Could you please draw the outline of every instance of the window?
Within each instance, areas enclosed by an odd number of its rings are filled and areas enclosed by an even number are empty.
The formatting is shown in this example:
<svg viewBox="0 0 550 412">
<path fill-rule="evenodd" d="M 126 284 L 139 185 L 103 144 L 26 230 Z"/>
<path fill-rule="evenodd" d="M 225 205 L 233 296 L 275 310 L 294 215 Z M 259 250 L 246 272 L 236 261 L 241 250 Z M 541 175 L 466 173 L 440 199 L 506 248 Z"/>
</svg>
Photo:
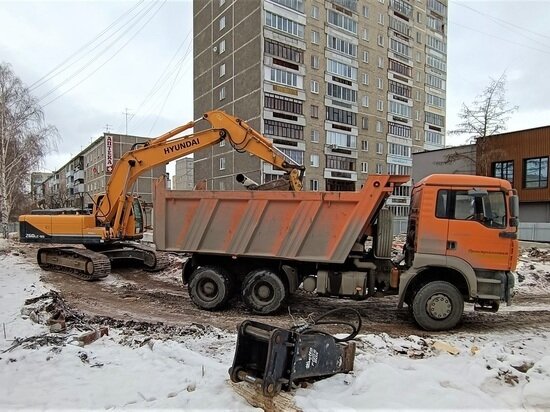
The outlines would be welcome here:
<svg viewBox="0 0 550 412">
<path fill-rule="evenodd" d="M 379 68 L 383 68 L 384 66 L 384 61 L 383 57 L 380 57 L 379 55 L 378 60 L 378 66 Z"/>
<path fill-rule="evenodd" d="M 357 57 L 357 45 L 335 36 L 328 34 L 327 37 L 327 48 L 334 50 L 353 57 Z"/>
<path fill-rule="evenodd" d="M 378 142 L 376 145 L 376 153 L 379 154 L 383 154 L 384 147 L 383 143 Z"/>
<path fill-rule="evenodd" d="M 432 124 L 437 126 L 444 127 L 445 125 L 445 118 L 444 116 L 433 113 L 426 111 L 425 113 L 426 123 Z"/>
<path fill-rule="evenodd" d="M 319 135 L 320 135 L 318 130 L 313 129 L 312 131 L 311 129 L 311 141 L 314 143 L 318 143 L 319 141 Z"/>
<path fill-rule="evenodd" d="M 389 162 L 387 166 L 388 168 L 388 173 L 390 174 L 405 175 L 410 175 L 412 170 L 411 166 L 407 166 L 399 164 L 390 163 Z"/>
<path fill-rule="evenodd" d="M 319 184 L 318 180 L 314 179 L 310 179 L 309 182 L 311 192 L 312 191 L 318 191 L 319 189 Z"/>
<path fill-rule="evenodd" d="M 283 148 L 279 148 L 284 154 L 295 162 L 300 165 L 304 165 L 304 151 L 291 149 Z"/>
<path fill-rule="evenodd" d="M 330 155 L 326 155 L 326 168 L 330 169 L 334 169 L 350 171 L 356 171 L 356 159 L 340 156 Z"/>
<path fill-rule="evenodd" d="M 300 38 L 304 38 L 304 25 L 298 23 L 285 17 L 280 16 L 276 14 L 266 11 L 265 20 L 266 26 L 282 31 L 286 33 Z"/>
<path fill-rule="evenodd" d="M 397 54 L 401 55 L 405 57 L 410 58 L 411 56 L 411 47 L 404 43 L 398 41 L 391 37 L 390 42 L 390 49 Z"/>
<path fill-rule="evenodd" d="M 283 96 L 267 93 L 266 92 L 264 102 L 264 107 L 272 109 L 287 112 L 298 114 L 303 114 L 303 101 Z"/>
<path fill-rule="evenodd" d="M 395 31 L 407 37 L 411 37 L 410 34 L 411 30 L 409 25 L 404 20 L 399 18 L 395 18 L 394 16 L 390 15 L 389 26 Z M 395 2 L 392 4 L 396 4 Z M 405 2 L 402 3 L 405 4 Z"/>
<path fill-rule="evenodd" d="M 493 176 L 499 178 L 507 180 L 512 183 L 513 183 L 514 172 L 513 161 L 504 161 L 502 162 L 494 162 L 492 165 L 492 172 Z"/>
<path fill-rule="evenodd" d="M 226 97 L 226 90 L 225 86 L 221 88 L 219 92 L 219 99 L 220 101 L 225 99 Z"/>
<path fill-rule="evenodd" d="M 219 53 L 221 54 L 225 52 L 226 48 L 226 44 L 225 39 L 223 40 L 219 43 Z"/>
<path fill-rule="evenodd" d="M 313 167 L 319 167 L 319 164 L 320 160 L 319 155 L 315 154 L 311 154 L 310 157 L 310 166 Z"/>
<path fill-rule="evenodd" d="M 394 101 L 389 101 L 389 112 L 408 119 L 412 118 L 412 111 L 411 107 L 405 104 Z"/>
<path fill-rule="evenodd" d="M 441 16 L 445 16 L 446 14 L 446 6 L 442 3 L 437 0 L 428 0 L 427 6 L 428 5 L 429 10 L 433 11 Z"/>
<path fill-rule="evenodd" d="M 384 25 L 384 23 L 385 15 L 381 13 L 379 13 L 378 18 L 378 22 L 380 25 Z"/>
<path fill-rule="evenodd" d="M 219 170 L 225 170 L 225 168 L 226 162 L 224 157 L 221 157 L 219 160 Z"/>
<path fill-rule="evenodd" d="M 480 223 L 486 226 L 496 228 L 503 228 L 506 224 L 506 209 L 504 193 L 499 191 L 490 191 L 487 195 L 475 196 L 465 191 L 440 190 L 437 196 L 435 213 L 436 217 L 441 218 L 470 221 Z"/>
<path fill-rule="evenodd" d="M 369 74 L 367 73 L 363 73 L 362 78 L 362 82 L 364 85 L 368 85 L 369 83 Z"/>
<path fill-rule="evenodd" d="M 363 54 L 363 62 L 368 63 L 369 59 L 369 53 L 368 51 L 364 51 Z"/>
<path fill-rule="evenodd" d="M 368 152 L 369 146 L 369 142 L 367 140 L 363 140 L 362 142 L 361 140 L 361 150 L 367 152 Z"/>
<path fill-rule="evenodd" d="M 271 40 L 266 39 L 264 42 L 265 53 L 271 55 L 275 56 L 298 63 L 304 63 L 304 53 L 302 50 L 296 49 L 291 46 Z"/>
<path fill-rule="evenodd" d="M 388 84 L 390 92 L 407 98 L 410 98 L 412 93 L 412 89 L 410 86 L 391 80 L 389 80 Z"/>
<path fill-rule="evenodd" d="M 327 59 L 327 72 L 351 79 L 352 80 L 357 80 L 357 69 L 347 64 L 331 59 Z"/>
<path fill-rule="evenodd" d="M 412 147 L 394 143 L 388 143 L 388 153 L 395 156 L 405 157 L 410 158 L 411 156 L 411 148 Z"/>
<path fill-rule="evenodd" d="M 339 13 L 335 10 L 329 9 L 327 16 L 328 23 L 339 27 L 354 34 L 357 34 L 357 22 L 344 14 Z"/>
<path fill-rule="evenodd" d="M 363 40 L 368 41 L 369 41 L 369 33 L 368 28 L 364 28 L 366 29 L 363 29 Z"/>
<path fill-rule="evenodd" d="M 383 88 L 383 79 L 379 78 L 377 80 L 377 85 L 378 89 L 382 90 Z"/>
<path fill-rule="evenodd" d="M 361 173 L 368 173 L 368 162 L 361 162 Z"/>
<path fill-rule="evenodd" d="M 383 111 L 384 109 L 384 103 L 381 99 L 377 100 L 377 110 L 379 111 Z"/>
<path fill-rule="evenodd" d="M 224 147 L 226 143 L 226 142 L 225 138 L 224 140 L 221 140 L 219 144 L 219 147 Z"/>
<path fill-rule="evenodd" d="M 315 19 L 318 19 L 319 17 L 319 8 L 316 6 L 312 6 L 311 13 L 311 17 Z"/>
<path fill-rule="evenodd" d="M 445 108 L 445 99 L 441 97 L 427 93 L 426 96 L 426 103 L 429 105 L 434 106 L 440 108 Z"/>
<path fill-rule="evenodd" d="M 274 2 L 297 11 L 301 13 L 304 13 L 304 0 L 273 0 Z"/>
<path fill-rule="evenodd" d="M 311 67 L 314 69 L 319 69 L 319 56 L 316 55 L 312 55 L 311 58 Z"/>
<path fill-rule="evenodd" d="M 271 68 L 267 67 L 266 70 L 268 75 L 268 79 L 274 82 L 288 86 L 302 88 L 302 77 L 294 73 L 284 70 L 275 68 Z"/>
<path fill-rule="evenodd" d="M 224 5 L 225 4 L 225 0 L 219 0 L 219 5 L 220 7 Z"/>
<path fill-rule="evenodd" d="M 315 105 L 311 105 L 310 108 L 310 114 L 311 118 L 315 118 L 315 119 L 319 118 L 319 106 Z"/>
<path fill-rule="evenodd" d="M 383 172 L 383 165 L 379 163 L 377 163 L 376 166 L 376 174 L 382 174 Z"/>
<path fill-rule="evenodd" d="M 412 78 L 412 67 L 406 65 L 402 63 L 392 59 L 389 59 L 389 69 L 399 74 L 405 75 L 406 76 L 410 78 Z"/>
<path fill-rule="evenodd" d="M 445 80 L 435 75 L 427 73 L 426 76 L 426 84 L 432 87 L 438 88 L 439 89 L 444 90 L 446 89 Z"/>
<path fill-rule="evenodd" d="M 219 21 L 219 29 L 220 31 L 224 29 L 226 24 L 225 21 L 225 16 L 222 16 Z"/>
<path fill-rule="evenodd" d="M 313 30 L 311 33 L 311 42 L 314 44 L 319 44 L 319 32 Z"/>
<path fill-rule="evenodd" d="M 439 39 L 433 36 L 427 35 L 426 42 L 427 46 L 441 53 L 445 54 L 446 52 L 446 43 Z"/>
<path fill-rule="evenodd" d="M 524 160 L 523 181 L 523 188 L 544 188 L 548 187 L 548 157 L 543 157 L 539 158 L 526 159 Z"/>
<path fill-rule="evenodd" d="M 311 92 L 317 94 L 319 93 L 319 85 L 318 81 L 312 80 L 311 81 Z"/>
<path fill-rule="evenodd" d="M 363 95 L 362 102 L 362 106 L 364 107 L 368 107 L 369 105 L 369 97 L 370 96 L 366 95 L 364 97 Z"/>
<path fill-rule="evenodd" d="M 220 64 L 219 71 L 219 77 L 223 77 L 224 76 L 226 71 L 225 68 L 226 70 L 226 66 L 227 65 L 223 64 L 221 66 Z"/>
<path fill-rule="evenodd" d="M 356 136 L 344 133 L 335 132 L 331 131 L 326 131 L 326 145 L 335 145 L 341 147 L 349 148 L 354 149 L 356 148 Z"/>
<path fill-rule="evenodd" d="M 426 55 L 426 62 L 427 66 L 431 67 L 437 70 L 444 72 L 446 71 L 446 64 L 444 60 L 440 58 L 429 55 Z"/>
<path fill-rule="evenodd" d="M 327 85 L 327 95 L 337 99 L 347 101 L 352 103 L 356 103 L 357 99 L 357 91 L 355 90 L 349 89 L 345 87 L 334 84 L 329 82 Z"/>
<path fill-rule="evenodd" d="M 346 110 L 334 108 L 335 107 L 326 106 L 326 120 L 333 121 L 350 125 L 356 126 L 357 122 L 357 114 Z"/>
<path fill-rule="evenodd" d="M 268 135 L 276 136 L 293 139 L 303 140 L 304 136 L 303 132 L 304 128 L 303 126 L 273 120 L 265 119 L 264 122 L 264 133 Z"/>
<path fill-rule="evenodd" d="M 443 134 L 432 131 L 426 130 L 425 133 L 425 142 L 428 143 L 438 145 L 443 145 Z"/>
<path fill-rule="evenodd" d="M 376 126 L 376 131 L 380 133 L 384 132 L 383 131 L 383 126 L 382 121 L 378 120 L 377 119 Z"/>
<path fill-rule="evenodd" d="M 363 17 L 368 18 L 369 16 L 369 10 L 368 6 L 363 6 Z"/>
<path fill-rule="evenodd" d="M 367 129 L 368 131 L 368 118 L 367 116 L 363 116 L 362 119 L 362 127 L 363 129 Z"/>
</svg>

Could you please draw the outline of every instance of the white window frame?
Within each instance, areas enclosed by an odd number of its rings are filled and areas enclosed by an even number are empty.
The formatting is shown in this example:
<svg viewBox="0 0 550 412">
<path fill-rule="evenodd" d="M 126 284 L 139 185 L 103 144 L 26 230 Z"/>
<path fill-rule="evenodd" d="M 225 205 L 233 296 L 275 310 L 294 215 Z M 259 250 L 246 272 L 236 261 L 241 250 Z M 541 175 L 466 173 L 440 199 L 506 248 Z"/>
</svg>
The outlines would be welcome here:
<svg viewBox="0 0 550 412">
<path fill-rule="evenodd" d="M 225 99 L 226 97 L 226 90 L 225 86 L 224 86 L 220 88 L 219 95 L 219 100 L 221 101 Z"/>
<path fill-rule="evenodd" d="M 377 101 L 377 110 L 379 111 L 383 111 L 384 109 L 384 104 L 383 100 L 379 99 Z"/>
<path fill-rule="evenodd" d="M 224 39 L 220 41 L 219 46 L 219 54 L 223 54 L 225 52 L 226 48 L 226 43 L 225 39 Z"/>
<path fill-rule="evenodd" d="M 221 31 L 225 28 L 226 24 L 225 16 L 222 16 L 219 21 L 219 31 Z"/>
<path fill-rule="evenodd" d="M 318 130 L 312 128 L 310 138 L 312 143 L 319 143 L 319 141 L 320 135 Z"/>
<path fill-rule="evenodd" d="M 362 140 L 361 143 L 361 151 L 368 152 L 369 150 L 369 141 L 367 140 Z"/>
<path fill-rule="evenodd" d="M 313 5 L 311 11 L 311 17 L 317 20 L 319 19 L 319 8 L 317 6 Z"/>
<path fill-rule="evenodd" d="M 311 154 L 310 157 L 310 167 L 319 167 L 320 163 L 320 156 L 317 154 Z"/>
<path fill-rule="evenodd" d="M 226 164 L 225 157 L 220 157 L 219 160 L 219 170 L 225 170 Z"/>
<path fill-rule="evenodd" d="M 311 92 L 315 94 L 319 94 L 319 82 L 315 80 L 311 80 Z"/>
<path fill-rule="evenodd" d="M 311 43 L 315 44 L 319 44 L 319 42 L 320 36 L 318 31 L 312 30 L 311 35 Z"/>
<path fill-rule="evenodd" d="M 362 106 L 365 107 L 369 107 L 369 97 L 370 96 L 366 95 L 362 97 Z"/>
<path fill-rule="evenodd" d="M 368 174 L 368 162 L 361 162 L 361 173 Z"/>
<path fill-rule="evenodd" d="M 220 65 L 219 70 L 219 77 L 221 77 L 225 76 L 226 72 L 226 67 L 225 63 L 224 63 Z"/>
</svg>

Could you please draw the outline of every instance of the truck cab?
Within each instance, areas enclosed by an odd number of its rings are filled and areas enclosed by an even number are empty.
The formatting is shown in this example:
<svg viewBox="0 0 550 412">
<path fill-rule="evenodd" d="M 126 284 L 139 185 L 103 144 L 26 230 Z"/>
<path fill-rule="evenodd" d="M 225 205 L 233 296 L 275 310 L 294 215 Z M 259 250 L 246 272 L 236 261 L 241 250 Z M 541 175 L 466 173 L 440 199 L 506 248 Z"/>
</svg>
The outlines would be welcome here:
<svg viewBox="0 0 550 412">
<path fill-rule="evenodd" d="M 476 310 L 497 311 L 501 300 L 509 304 L 514 280 L 511 272 L 515 270 L 518 254 L 517 228 L 518 224 L 518 198 L 508 181 L 487 177 L 463 175 L 430 175 L 414 186 L 411 196 L 411 209 L 405 251 L 405 266 L 409 268 L 400 277 L 400 306 L 405 302 L 412 309 L 415 319 L 426 329 L 446 329 L 446 324 L 456 324 L 462 315 L 464 302 L 472 302 Z"/>
</svg>

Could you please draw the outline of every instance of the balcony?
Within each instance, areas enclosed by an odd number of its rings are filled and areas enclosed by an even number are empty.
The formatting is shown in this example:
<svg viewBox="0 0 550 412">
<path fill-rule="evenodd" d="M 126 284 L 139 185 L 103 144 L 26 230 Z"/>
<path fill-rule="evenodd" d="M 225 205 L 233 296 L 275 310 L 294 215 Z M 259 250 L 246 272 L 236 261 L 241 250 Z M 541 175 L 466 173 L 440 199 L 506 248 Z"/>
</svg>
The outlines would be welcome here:
<svg viewBox="0 0 550 412">
<path fill-rule="evenodd" d="M 74 172 L 74 180 L 76 181 L 80 181 L 78 180 L 84 181 L 85 177 L 85 175 L 84 170 L 79 170 Z"/>
<path fill-rule="evenodd" d="M 86 192 L 85 191 L 85 187 L 84 183 L 81 183 L 74 186 L 74 194 L 78 194 Z"/>
</svg>

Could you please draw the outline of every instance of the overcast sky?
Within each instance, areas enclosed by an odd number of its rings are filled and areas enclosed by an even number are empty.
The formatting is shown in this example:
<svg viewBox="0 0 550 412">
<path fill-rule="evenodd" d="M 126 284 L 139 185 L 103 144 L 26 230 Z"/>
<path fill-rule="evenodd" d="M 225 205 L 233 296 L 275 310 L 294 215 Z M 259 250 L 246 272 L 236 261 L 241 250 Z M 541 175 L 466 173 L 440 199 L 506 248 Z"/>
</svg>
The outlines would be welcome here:
<svg viewBox="0 0 550 412">
<path fill-rule="evenodd" d="M 72 1 L 8 2 L 0 0 L 0 61 L 10 63 L 15 72 L 40 100 L 44 107 L 47 122 L 57 127 L 61 137 L 57 152 L 48 156 L 42 170 L 56 170 L 108 128 L 111 132 L 126 133 L 126 116 L 129 134 L 155 136 L 192 119 L 192 2 L 98 1 Z M 451 0 L 449 6 L 448 51 L 447 124 L 449 131 L 457 124 L 457 114 L 463 102 L 470 103 L 489 83 L 491 78 L 498 78 L 505 70 L 507 74 L 507 97 L 511 104 L 520 106 L 508 123 L 508 131 L 550 125 L 550 83 L 547 78 L 550 68 L 550 1 L 457 1 Z M 466 138 L 447 138 L 447 144 L 463 144 Z"/>
</svg>

